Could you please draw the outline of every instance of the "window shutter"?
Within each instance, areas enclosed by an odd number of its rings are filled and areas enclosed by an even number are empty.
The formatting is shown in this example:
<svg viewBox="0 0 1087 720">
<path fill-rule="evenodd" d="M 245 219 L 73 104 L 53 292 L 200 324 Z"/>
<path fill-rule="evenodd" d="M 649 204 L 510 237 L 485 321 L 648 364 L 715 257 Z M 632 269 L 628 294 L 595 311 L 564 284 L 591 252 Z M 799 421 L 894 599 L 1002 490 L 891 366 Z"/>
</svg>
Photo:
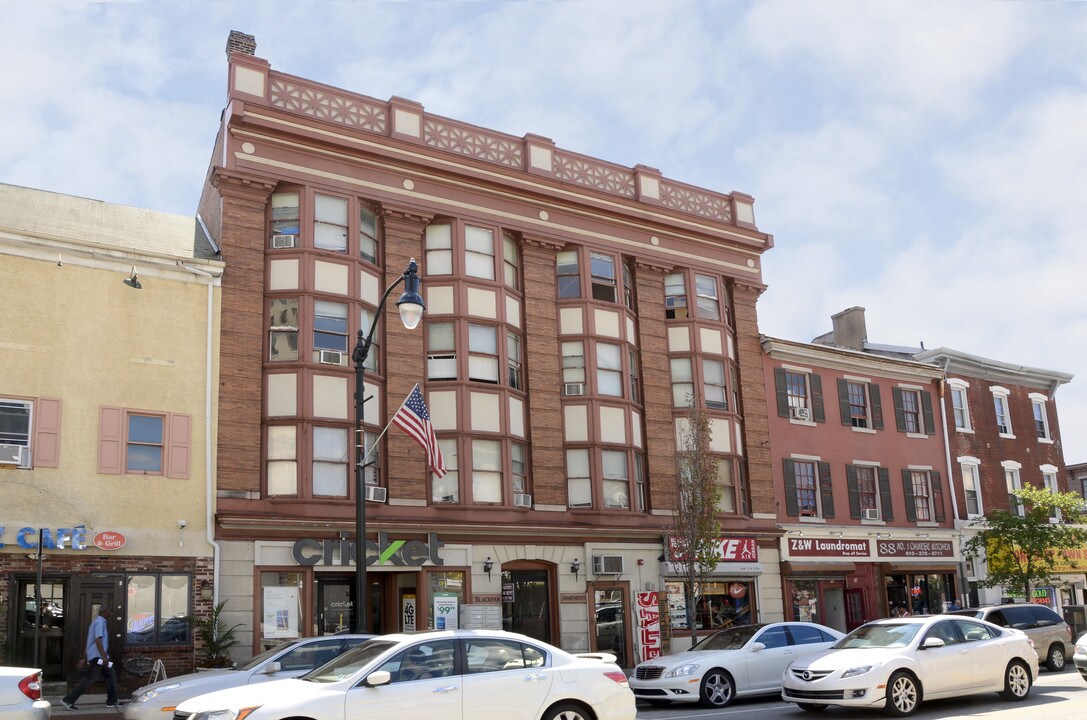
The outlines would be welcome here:
<svg viewBox="0 0 1087 720">
<path fill-rule="evenodd" d="M 873 382 L 868 384 L 871 407 L 873 428 L 879 430 L 884 429 L 884 423 L 879 386 Z"/>
<path fill-rule="evenodd" d="M 34 432 L 31 446 L 32 454 L 31 460 L 34 467 L 59 468 L 59 439 L 61 416 L 61 400 L 50 398 L 38 398 L 35 407 L 36 411 Z"/>
<path fill-rule="evenodd" d="M 935 522 L 944 522 L 946 518 L 941 476 L 939 472 L 935 471 L 930 471 L 931 488 Z"/>
<path fill-rule="evenodd" d="M 191 416 L 182 414 L 170 414 L 168 418 L 168 441 L 166 465 L 166 475 L 171 478 L 186 479 L 190 477 L 191 433 Z"/>
<path fill-rule="evenodd" d="M 826 422 L 825 414 L 821 378 L 818 374 L 809 374 L 809 379 L 811 387 L 812 402 L 813 420 L 817 422 Z"/>
<path fill-rule="evenodd" d="M 916 522 L 917 518 L 916 515 L 915 498 L 913 493 L 912 480 L 912 476 L 910 470 L 902 470 L 902 474 L 903 486 L 906 510 L 906 517 L 908 522 Z"/>
<path fill-rule="evenodd" d="M 927 391 L 920 391 L 922 405 L 924 428 L 924 432 L 929 435 L 934 435 L 935 433 L 933 410 L 933 406 L 931 394 Z"/>
<path fill-rule="evenodd" d="M 881 519 L 885 521 L 889 521 L 893 520 L 893 505 L 890 487 L 889 472 L 888 468 L 880 467 L 878 471 L 880 493 L 881 505 Z"/>
<path fill-rule="evenodd" d="M 856 466 L 852 465 L 847 465 L 847 486 L 849 495 L 850 517 L 854 519 L 859 519 L 861 515 L 859 491 Z"/>
<path fill-rule="evenodd" d="M 834 506 L 830 467 L 829 463 L 823 462 L 818 463 L 819 479 L 819 485 L 822 507 L 822 517 L 829 519 L 834 518 Z"/>
<path fill-rule="evenodd" d="M 101 407 L 100 414 L 98 466 L 97 471 L 102 474 L 121 474 L 123 466 L 123 427 L 124 413 L 121 408 L 111 407 Z"/>
<path fill-rule="evenodd" d="M 786 508 L 786 514 L 791 517 L 799 517 L 799 512 L 795 472 L 795 461 L 788 459 L 784 459 L 784 466 L 785 494 Z"/>
<path fill-rule="evenodd" d="M 897 430 L 900 432 L 906 432 L 905 414 L 903 404 L 903 397 L 901 389 L 894 387 L 892 390 Z"/>
<path fill-rule="evenodd" d="M 848 382 L 844 379 L 838 378 L 837 383 L 840 415 L 842 424 L 852 426 L 851 411 L 848 392 Z"/>
<path fill-rule="evenodd" d="M 785 370 L 781 368 L 775 368 L 774 370 L 777 405 L 777 413 L 779 417 L 789 417 L 789 410 L 787 388 L 785 376 Z"/>
</svg>

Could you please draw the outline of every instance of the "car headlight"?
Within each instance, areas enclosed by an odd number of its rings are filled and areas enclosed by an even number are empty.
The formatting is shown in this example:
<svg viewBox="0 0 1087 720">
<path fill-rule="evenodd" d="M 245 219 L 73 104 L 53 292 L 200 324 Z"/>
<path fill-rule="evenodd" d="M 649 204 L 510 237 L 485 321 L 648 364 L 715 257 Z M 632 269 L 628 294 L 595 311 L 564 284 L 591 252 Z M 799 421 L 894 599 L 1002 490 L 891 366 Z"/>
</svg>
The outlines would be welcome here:
<svg viewBox="0 0 1087 720">
<path fill-rule="evenodd" d="M 146 702 L 151 700 L 160 694 L 177 688 L 181 687 L 181 683 L 173 683 L 168 685 L 163 686 L 147 690 L 135 698 L 133 702 Z"/>
<path fill-rule="evenodd" d="M 195 715 L 191 720 L 243 720 L 260 707 L 260 705 L 236 710 L 230 709 L 225 709 L 201 712 Z"/>
<path fill-rule="evenodd" d="M 664 675 L 666 677 L 683 677 L 692 675 L 699 668 L 699 664 L 686 664 L 675 668 Z"/>
<path fill-rule="evenodd" d="M 1082 655 L 1087 655 L 1087 643 L 1083 643 L 1075 645 L 1075 653 Z"/>
<path fill-rule="evenodd" d="M 841 677 L 844 679 L 847 678 L 859 676 L 869 672 L 878 666 L 878 664 L 868 664 L 870 665 L 855 666 L 844 671 Z"/>
</svg>

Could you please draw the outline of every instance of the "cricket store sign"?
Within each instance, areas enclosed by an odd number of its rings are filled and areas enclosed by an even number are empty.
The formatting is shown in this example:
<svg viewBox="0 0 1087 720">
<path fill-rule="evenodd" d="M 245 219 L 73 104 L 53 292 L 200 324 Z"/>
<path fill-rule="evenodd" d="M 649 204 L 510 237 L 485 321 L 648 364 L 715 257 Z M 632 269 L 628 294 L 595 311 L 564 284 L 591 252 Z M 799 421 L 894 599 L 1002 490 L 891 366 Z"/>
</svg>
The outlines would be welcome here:
<svg viewBox="0 0 1087 720">
<path fill-rule="evenodd" d="M 439 555 L 439 550 L 444 546 L 435 533 L 429 533 L 426 541 L 390 539 L 388 533 L 378 532 L 377 542 L 366 540 L 366 566 L 398 566 L 417 567 L 427 565 L 444 565 L 444 561 Z M 292 551 L 295 561 L 302 566 L 331 565 L 349 566 L 354 564 L 355 543 L 345 538 L 320 540 L 306 538 L 295 541 Z"/>
</svg>

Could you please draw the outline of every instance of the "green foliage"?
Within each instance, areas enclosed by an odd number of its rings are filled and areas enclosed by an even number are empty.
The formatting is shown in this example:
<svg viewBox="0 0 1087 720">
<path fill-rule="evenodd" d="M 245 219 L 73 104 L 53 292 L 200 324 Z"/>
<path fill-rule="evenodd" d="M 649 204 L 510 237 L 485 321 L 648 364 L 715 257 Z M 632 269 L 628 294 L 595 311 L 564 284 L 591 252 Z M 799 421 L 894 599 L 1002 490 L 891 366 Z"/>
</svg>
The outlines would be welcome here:
<svg viewBox="0 0 1087 720">
<path fill-rule="evenodd" d="M 224 599 L 216 605 L 208 616 L 198 618 L 190 617 L 186 619 L 193 628 L 202 647 L 197 664 L 201 667 L 232 667 L 234 663 L 230 658 L 229 651 L 240 642 L 235 635 L 235 630 L 243 624 L 239 623 L 228 627 L 222 616 L 224 607 L 228 600 Z"/>
<path fill-rule="evenodd" d="M 710 446 L 712 433 L 707 412 L 692 403 L 687 416 L 688 428 L 677 454 L 678 486 L 677 502 L 673 510 L 673 526 L 671 530 L 671 560 L 681 568 L 687 609 L 687 623 L 695 642 L 697 637 L 694 609 L 707 579 L 717 566 L 719 558 L 718 540 L 720 533 L 718 514 L 722 493 L 718 475 L 718 461 Z"/>
<path fill-rule="evenodd" d="M 1055 493 L 1028 485 L 1011 493 L 1025 509 L 1023 515 L 1003 510 L 994 511 L 972 524 L 980 530 L 963 545 L 966 556 L 986 555 L 989 575 L 978 583 L 985 587 L 1006 586 L 1022 592 L 1022 596 L 1029 598 L 1032 587 L 1055 584 L 1055 568 L 1072 564 L 1066 551 L 1087 545 L 1087 529 L 1081 524 L 1085 521 L 1083 499 L 1076 493 Z M 1060 522 L 1050 522 L 1054 514 L 1060 518 Z"/>
</svg>

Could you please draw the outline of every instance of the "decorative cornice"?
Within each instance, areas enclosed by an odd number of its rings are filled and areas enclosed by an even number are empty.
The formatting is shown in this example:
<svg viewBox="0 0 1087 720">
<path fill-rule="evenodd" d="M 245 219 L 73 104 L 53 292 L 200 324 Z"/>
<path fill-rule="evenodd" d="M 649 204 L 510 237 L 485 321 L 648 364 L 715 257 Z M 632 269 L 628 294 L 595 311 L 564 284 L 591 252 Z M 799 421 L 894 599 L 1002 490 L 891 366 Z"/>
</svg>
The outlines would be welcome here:
<svg viewBox="0 0 1087 720">
<path fill-rule="evenodd" d="M 214 167 L 211 174 L 211 181 L 221 194 L 246 198 L 262 203 L 266 202 L 276 185 L 275 181 L 262 176 L 235 170 L 228 170 L 222 167 Z"/>
<path fill-rule="evenodd" d="M 911 360 L 905 360 L 828 346 L 783 340 L 762 335 L 760 339 L 763 350 L 772 359 L 867 375 L 874 374 L 884 376 L 914 379 L 928 382 L 940 379 L 943 375 L 942 369 L 933 365 Z"/>
<path fill-rule="evenodd" d="M 659 273 L 663 275 L 672 272 L 676 265 L 667 265 L 660 263 L 648 258 L 639 258 L 634 259 L 634 265 L 636 269 Z"/>
</svg>

